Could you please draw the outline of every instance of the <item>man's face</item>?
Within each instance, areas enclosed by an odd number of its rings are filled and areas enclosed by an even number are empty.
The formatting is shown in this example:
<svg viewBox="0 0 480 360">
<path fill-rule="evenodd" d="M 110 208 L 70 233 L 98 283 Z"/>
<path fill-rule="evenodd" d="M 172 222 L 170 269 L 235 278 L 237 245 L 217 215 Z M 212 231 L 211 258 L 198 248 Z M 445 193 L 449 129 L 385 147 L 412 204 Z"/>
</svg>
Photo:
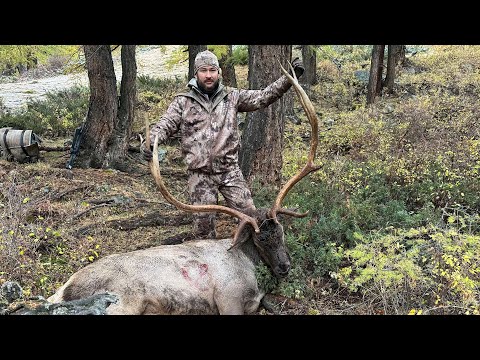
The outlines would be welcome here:
<svg viewBox="0 0 480 360">
<path fill-rule="evenodd" d="M 217 68 L 213 66 L 202 66 L 198 69 L 197 74 L 197 82 L 202 88 L 208 92 L 216 88 L 217 84 L 219 81 L 219 72 Z"/>
</svg>

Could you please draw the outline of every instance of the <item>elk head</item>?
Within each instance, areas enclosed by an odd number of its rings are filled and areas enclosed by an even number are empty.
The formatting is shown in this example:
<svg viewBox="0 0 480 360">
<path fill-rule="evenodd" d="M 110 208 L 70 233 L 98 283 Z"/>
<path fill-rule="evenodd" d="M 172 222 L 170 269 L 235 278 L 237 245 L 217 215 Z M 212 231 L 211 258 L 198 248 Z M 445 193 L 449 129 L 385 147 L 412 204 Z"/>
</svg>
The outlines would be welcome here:
<svg viewBox="0 0 480 360">
<path fill-rule="evenodd" d="M 158 155 L 158 135 L 155 139 L 153 151 L 153 157 L 149 164 L 151 172 L 160 191 L 166 200 L 179 209 L 189 212 L 220 212 L 237 217 L 240 221 L 233 239 L 232 245 L 229 250 L 241 244 L 251 238 L 259 254 L 270 267 L 277 277 L 285 277 L 290 269 L 290 258 L 285 244 L 283 227 L 277 219 L 277 214 L 283 214 L 295 217 L 304 217 L 309 212 L 299 213 L 281 207 L 281 203 L 287 194 L 295 184 L 308 174 L 321 168 L 313 164 L 318 142 L 318 120 L 312 104 L 306 93 L 300 85 L 294 71 L 291 66 L 293 77 L 280 64 L 281 70 L 292 84 L 308 117 L 312 130 L 310 142 L 310 149 L 307 164 L 285 184 L 279 193 L 271 209 L 258 209 L 247 214 L 228 207 L 217 205 L 191 205 L 180 202 L 171 195 L 167 189 L 160 174 Z M 146 125 L 146 147 L 150 147 L 149 125 L 147 120 Z M 246 226 L 248 223 L 252 228 Z"/>
</svg>

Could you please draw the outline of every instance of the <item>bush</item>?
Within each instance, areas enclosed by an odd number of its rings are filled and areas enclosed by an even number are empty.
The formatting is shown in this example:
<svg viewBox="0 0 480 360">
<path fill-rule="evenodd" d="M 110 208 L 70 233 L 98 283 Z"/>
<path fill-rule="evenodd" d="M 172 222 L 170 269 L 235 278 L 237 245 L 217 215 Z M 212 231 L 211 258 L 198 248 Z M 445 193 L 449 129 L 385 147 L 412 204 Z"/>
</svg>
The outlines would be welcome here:
<svg viewBox="0 0 480 360">
<path fill-rule="evenodd" d="M 159 78 L 146 75 L 141 75 L 137 77 L 138 93 L 146 92 L 150 92 L 160 94 L 167 92 L 177 91 L 180 86 L 185 86 L 185 79 L 175 78 Z"/>
<path fill-rule="evenodd" d="M 364 236 L 357 234 L 358 245 L 344 252 L 351 263 L 333 274 L 341 286 L 347 287 L 352 292 L 361 292 L 365 302 L 369 303 L 373 311 L 380 309 L 386 314 L 428 313 L 437 314 L 480 314 L 480 236 L 462 231 L 454 226 L 455 220 L 442 228 L 431 225 L 408 230 L 394 229 L 388 234 L 377 232 Z M 475 221 L 478 223 L 478 214 Z"/>
<path fill-rule="evenodd" d="M 76 86 L 67 90 L 63 90 L 58 92 L 49 92 L 45 95 L 45 99 L 27 101 L 27 109 L 0 114 L 0 125 L 13 127 L 17 129 L 29 129 L 41 136 L 47 135 L 53 137 L 66 136 L 72 134 L 75 129 L 84 121 L 88 110 L 89 92 L 88 87 Z"/>
<path fill-rule="evenodd" d="M 234 45 L 232 50 L 232 54 L 231 63 L 234 65 L 248 65 L 248 46 L 244 45 Z"/>
</svg>

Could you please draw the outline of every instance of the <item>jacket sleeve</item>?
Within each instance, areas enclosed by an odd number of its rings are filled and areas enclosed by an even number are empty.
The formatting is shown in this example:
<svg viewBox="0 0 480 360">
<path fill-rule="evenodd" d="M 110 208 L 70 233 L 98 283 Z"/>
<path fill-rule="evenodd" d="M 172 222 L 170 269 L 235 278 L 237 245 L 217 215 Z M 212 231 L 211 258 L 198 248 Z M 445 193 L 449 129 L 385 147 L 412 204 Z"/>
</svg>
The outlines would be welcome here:
<svg viewBox="0 0 480 360">
<path fill-rule="evenodd" d="M 266 107 L 274 102 L 280 98 L 291 86 L 291 84 L 286 76 L 282 75 L 279 79 L 272 83 L 262 90 L 239 90 L 238 111 L 243 112 L 247 112 L 254 111 Z"/>
<path fill-rule="evenodd" d="M 165 143 L 167 139 L 179 130 L 181 122 L 185 98 L 182 96 L 176 96 L 172 102 L 169 106 L 167 110 L 161 117 L 157 123 L 150 129 L 150 136 L 151 146 L 155 145 L 154 144 L 155 138 L 158 133 L 159 137 L 159 145 Z"/>
</svg>

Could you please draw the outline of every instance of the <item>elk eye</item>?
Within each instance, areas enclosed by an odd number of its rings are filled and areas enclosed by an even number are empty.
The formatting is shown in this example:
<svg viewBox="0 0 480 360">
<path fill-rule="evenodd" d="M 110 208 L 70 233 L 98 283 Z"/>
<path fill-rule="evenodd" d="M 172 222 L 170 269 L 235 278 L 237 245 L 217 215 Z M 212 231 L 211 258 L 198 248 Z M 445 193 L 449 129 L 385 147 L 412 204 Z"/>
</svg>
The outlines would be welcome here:
<svg viewBox="0 0 480 360">
<path fill-rule="evenodd" d="M 263 233 L 260 233 L 259 237 L 258 235 L 257 237 L 258 241 L 263 242 L 265 242 L 267 240 L 268 236 Z"/>
</svg>

